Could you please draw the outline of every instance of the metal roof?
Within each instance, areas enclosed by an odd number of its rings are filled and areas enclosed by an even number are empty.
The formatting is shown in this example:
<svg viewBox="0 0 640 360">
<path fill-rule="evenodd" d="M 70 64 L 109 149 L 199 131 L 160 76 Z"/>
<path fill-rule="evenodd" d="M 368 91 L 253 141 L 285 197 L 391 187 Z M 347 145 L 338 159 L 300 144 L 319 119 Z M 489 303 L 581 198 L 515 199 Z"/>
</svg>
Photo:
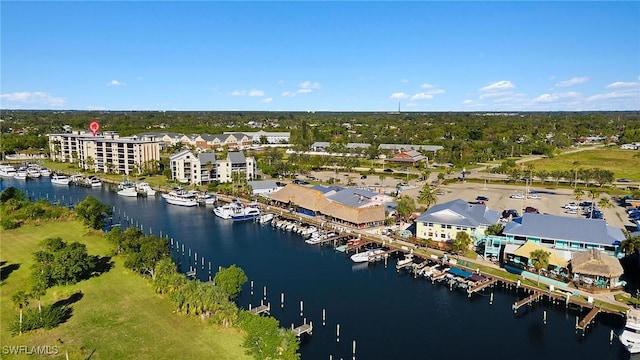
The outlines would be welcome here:
<svg viewBox="0 0 640 360">
<path fill-rule="evenodd" d="M 250 181 L 246 182 L 251 186 L 253 190 L 257 190 L 274 189 L 278 188 L 278 186 L 274 180 L 260 180 L 256 181 Z"/>
<path fill-rule="evenodd" d="M 525 213 L 522 217 L 508 223 L 502 233 L 508 235 L 528 237 L 534 237 L 543 239 L 572 241 L 586 243 L 605 245 L 609 246 L 625 239 L 624 235 L 621 230 L 607 225 L 605 220 L 558 216 L 542 214 Z"/>
<path fill-rule="evenodd" d="M 457 199 L 452 201 L 433 206 L 415 220 L 417 222 L 427 222 L 474 227 L 481 225 L 491 225 L 498 222 L 500 215 L 497 211 L 489 210 L 486 205 L 478 204 L 471 204 L 461 199 Z"/>
<path fill-rule="evenodd" d="M 243 153 L 241 152 L 229 152 L 228 154 L 228 158 L 232 165 L 233 164 L 237 164 L 246 163 L 246 159 Z"/>
</svg>

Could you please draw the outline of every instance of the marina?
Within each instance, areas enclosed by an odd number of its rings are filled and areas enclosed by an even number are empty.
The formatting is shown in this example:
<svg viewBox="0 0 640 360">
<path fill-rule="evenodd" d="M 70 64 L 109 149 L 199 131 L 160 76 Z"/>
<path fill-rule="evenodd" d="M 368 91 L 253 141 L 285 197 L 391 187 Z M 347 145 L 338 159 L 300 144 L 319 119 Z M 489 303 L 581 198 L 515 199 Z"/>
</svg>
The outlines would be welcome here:
<svg viewBox="0 0 640 360">
<path fill-rule="evenodd" d="M 289 324 L 314 324 L 313 333 L 301 336 L 302 359 L 352 358 L 351 342 L 358 341 L 358 358 L 393 358 L 399 354 L 419 353 L 428 350 L 431 356 L 461 358 L 474 356 L 475 351 L 459 345 L 460 338 L 450 334 L 467 335 L 476 341 L 489 342 L 498 338 L 502 353 L 518 353 L 519 359 L 568 358 L 627 359 L 630 353 L 617 341 L 609 343 L 611 329 L 618 335 L 625 325 L 621 316 L 600 312 L 592 321 L 585 334 L 576 333 L 576 317 L 585 318 L 583 307 L 566 306 L 563 294 L 552 294 L 554 301 L 546 300 L 546 296 L 514 313 L 511 305 L 531 295 L 530 289 L 515 283 L 505 283 L 486 275 L 473 286 L 467 287 L 463 293 L 453 292 L 434 278 L 444 279 L 454 265 L 447 260 L 428 258 L 420 270 L 434 267 L 432 276 L 406 276 L 406 271 L 396 272 L 397 261 L 410 251 L 397 244 L 385 251 L 389 268 L 378 261 L 354 263 L 348 259 L 356 249 L 373 245 L 368 241 L 347 233 L 336 235 L 342 237 L 320 246 L 306 244 L 303 236 L 291 230 L 302 225 L 292 217 L 285 227 L 261 226 L 258 221 L 237 222 L 225 221 L 215 216 L 205 207 L 188 208 L 168 205 L 159 198 L 149 197 L 130 198 L 117 196 L 110 188 L 55 187 L 42 179 L 24 182 L 11 179 L 4 182 L 3 187 L 13 185 L 25 189 L 30 196 L 64 204 L 76 203 L 89 194 L 114 207 L 114 223 L 139 227 L 145 232 L 170 237 L 174 257 L 184 271 L 197 268 L 195 276 L 206 282 L 214 268 L 236 264 L 244 269 L 252 285 L 247 284 L 238 298 L 239 305 L 247 309 L 249 304 L 267 304 L 282 300 L 281 308 L 271 308 L 270 312 L 285 328 Z M 413 319 L 401 332 L 392 332 L 399 319 Z M 350 240 L 360 240 L 343 253 L 334 249 Z M 456 263 L 455 267 L 469 272 L 473 267 Z M 264 294 L 253 293 L 254 282 L 257 288 L 264 288 Z M 339 323 L 341 342 L 336 341 L 336 327 Z M 297 307 L 301 299 L 305 301 L 304 313 Z M 378 311 L 381 306 L 393 308 L 393 311 Z M 284 220 L 278 215 L 271 224 Z M 279 297 L 286 292 L 288 301 Z"/>
</svg>

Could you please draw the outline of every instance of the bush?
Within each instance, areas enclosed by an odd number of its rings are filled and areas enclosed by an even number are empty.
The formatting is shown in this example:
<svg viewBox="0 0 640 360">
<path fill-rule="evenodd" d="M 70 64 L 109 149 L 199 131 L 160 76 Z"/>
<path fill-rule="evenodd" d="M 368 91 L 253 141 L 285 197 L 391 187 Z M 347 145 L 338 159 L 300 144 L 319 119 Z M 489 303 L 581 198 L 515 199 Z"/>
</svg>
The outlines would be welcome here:
<svg viewBox="0 0 640 360">
<path fill-rule="evenodd" d="M 20 227 L 22 223 L 20 221 L 7 217 L 6 217 L 1 220 L 0 221 L 0 225 L 2 228 L 6 230 L 13 229 Z"/>
<path fill-rule="evenodd" d="M 66 306 L 44 305 L 41 312 L 36 308 L 32 308 L 23 312 L 22 332 L 24 332 L 41 328 L 48 329 L 52 329 L 67 320 L 71 315 L 72 309 Z M 16 318 L 9 326 L 9 330 L 14 336 L 20 333 L 20 329 L 19 314 L 16 314 Z"/>
</svg>

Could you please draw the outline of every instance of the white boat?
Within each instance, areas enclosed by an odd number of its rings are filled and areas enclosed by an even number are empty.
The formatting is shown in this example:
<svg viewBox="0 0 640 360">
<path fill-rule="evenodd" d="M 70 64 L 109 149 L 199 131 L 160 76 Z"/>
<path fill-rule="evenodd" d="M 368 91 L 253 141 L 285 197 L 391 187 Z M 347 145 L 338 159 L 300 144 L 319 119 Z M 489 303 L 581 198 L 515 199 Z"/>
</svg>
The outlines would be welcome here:
<svg viewBox="0 0 640 360">
<path fill-rule="evenodd" d="M 157 191 L 153 190 L 149 184 L 145 182 L 140 182 L 135 184 L 135 187 L 138 192 L 143 194 L 147 196 L 155 196 L 156 192 Z"/>
<path fill-rule="evenodd" d="M 122 196 L 129 197 L 136 197 L 138 196 L 138 192 L 135 186 L 124 186 L 126 187 L 122 187 L 119 191 L 118 189 L 117 194 Z"/>
<path fill-rule="evenodd" d="M 16 169 L 11 165 L 0 165 L 0 176 L 5 177 L 13 178 L 16 174 Z"/>
<path fill-rule="evenodd" d="M 41 175 L 41 176 L 45 177 L 49 177 L 51 174 L 50 170 L 44 167 L 40 167 L 39 171 Z"/>
<path fill-rule="evenodd" d="M 101 187 L 102 184 L 100 179 L 96 178 L 98 177 L 91 176 L 85 180 L 88 186 L 89 185 L 91 187 Z"/>
<path fill-rule="evenodd" d="M 203 203 L 206 205 L 215 205 L 216 201 L 217 201 L 217 197 L 215 194 L 205 193 L 201 193 L 197 195 L 197 199 L 199 203 Z"/>
<path fill-rule="evenodd" d="M 17 170 L 14 176 L 15 179 L 22 180 L 26 180 L 27 178 L 27 172 L 26 168 L 22 167 Z"/>
<path fill-rule="evenodd" d="M 259 208 L 251 206 L 247 206 L 238 211 L 231 215 L 231 219 L 234 221 L 239 221 L 252 220 L 257 218 L 260 216 L 260 212 Z"/>
<path fill-rule="evenodd" d="M 362 262 L 368 262 L 371 257 L 373 257 L 381 255 L 384 251 L 384 250 L 377 248 L 376 249 L 372 249 L 355 254 L 350 257 L 352 261 L 357 263 Z"/>
<path fill-rule="evenodd" d="M 186 192 L 182 190 L 174 190 L 166 194 L 162 194 L 162 196 L 168 204 L 190 207 L 197 206 L 198 204 L 195 192 Z"/>
<path fill-rule="evenodd" d="M 51 175 L 50 178 L 52 184 L 61 185 L 68 185 L 70 184 L 70 180 L 67 176 L 59 174 L 55 174 L 55 173 Z"/>
<path fill-rule="evenodd" d="M 241 211 L 244 207 L 240 201 L 234 198 L 230 203 L 217 207 L 213 209 L 213 213 L 217 216 L 223 219 L 231 219 L 231 216 L 235 213 Z"/>
<path fill-rule="evenodd" d="M 260 216 L 259 221 L 261 224 L 265 224 L 270 222 L 271 221 L 272 221 L 275 216 L 275 215 L 271 213 L 267 213 Z"/>
<path fill-rule="evenodd" d="M 27 177 L 32 178 L 38 178 L 42 176 L 39 168 L 29 167 L 28 167 L 26 171 L 27 171 Z"/>
<path fill-rule="evenodd" d="M 627 311 L 626 319 L 626 323 L 623 331 L 619 337 L 621 344 L 632 354 L 640 353 L 640 310 L 631 309 Z"/>
</svg>

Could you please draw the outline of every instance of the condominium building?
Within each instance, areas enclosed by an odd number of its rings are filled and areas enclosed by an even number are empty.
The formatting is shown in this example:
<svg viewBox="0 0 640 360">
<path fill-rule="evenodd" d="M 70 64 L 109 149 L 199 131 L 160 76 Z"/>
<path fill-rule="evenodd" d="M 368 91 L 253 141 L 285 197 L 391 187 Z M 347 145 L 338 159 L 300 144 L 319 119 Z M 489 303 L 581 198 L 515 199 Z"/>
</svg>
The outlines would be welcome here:
<svg viewBox="0 0 640 360">
<path fill-rule="evenodd" d="M 241 179 L 250 180 L 254 179 L 256 174 L 256 163 L 254 157 L 245 157 L 242 152 L 229 152 L 225 159 L 217 160 L 213 153 L 201 153 L 196 155 L 189 150 L 184 150 L 175 154 L 170 157 L 170 166 L 173 179 L 183 183 L 199 184 L 205 184 L 214 181 L 225 183 L 231 182 L 238 177 Z"/>
</svg>

